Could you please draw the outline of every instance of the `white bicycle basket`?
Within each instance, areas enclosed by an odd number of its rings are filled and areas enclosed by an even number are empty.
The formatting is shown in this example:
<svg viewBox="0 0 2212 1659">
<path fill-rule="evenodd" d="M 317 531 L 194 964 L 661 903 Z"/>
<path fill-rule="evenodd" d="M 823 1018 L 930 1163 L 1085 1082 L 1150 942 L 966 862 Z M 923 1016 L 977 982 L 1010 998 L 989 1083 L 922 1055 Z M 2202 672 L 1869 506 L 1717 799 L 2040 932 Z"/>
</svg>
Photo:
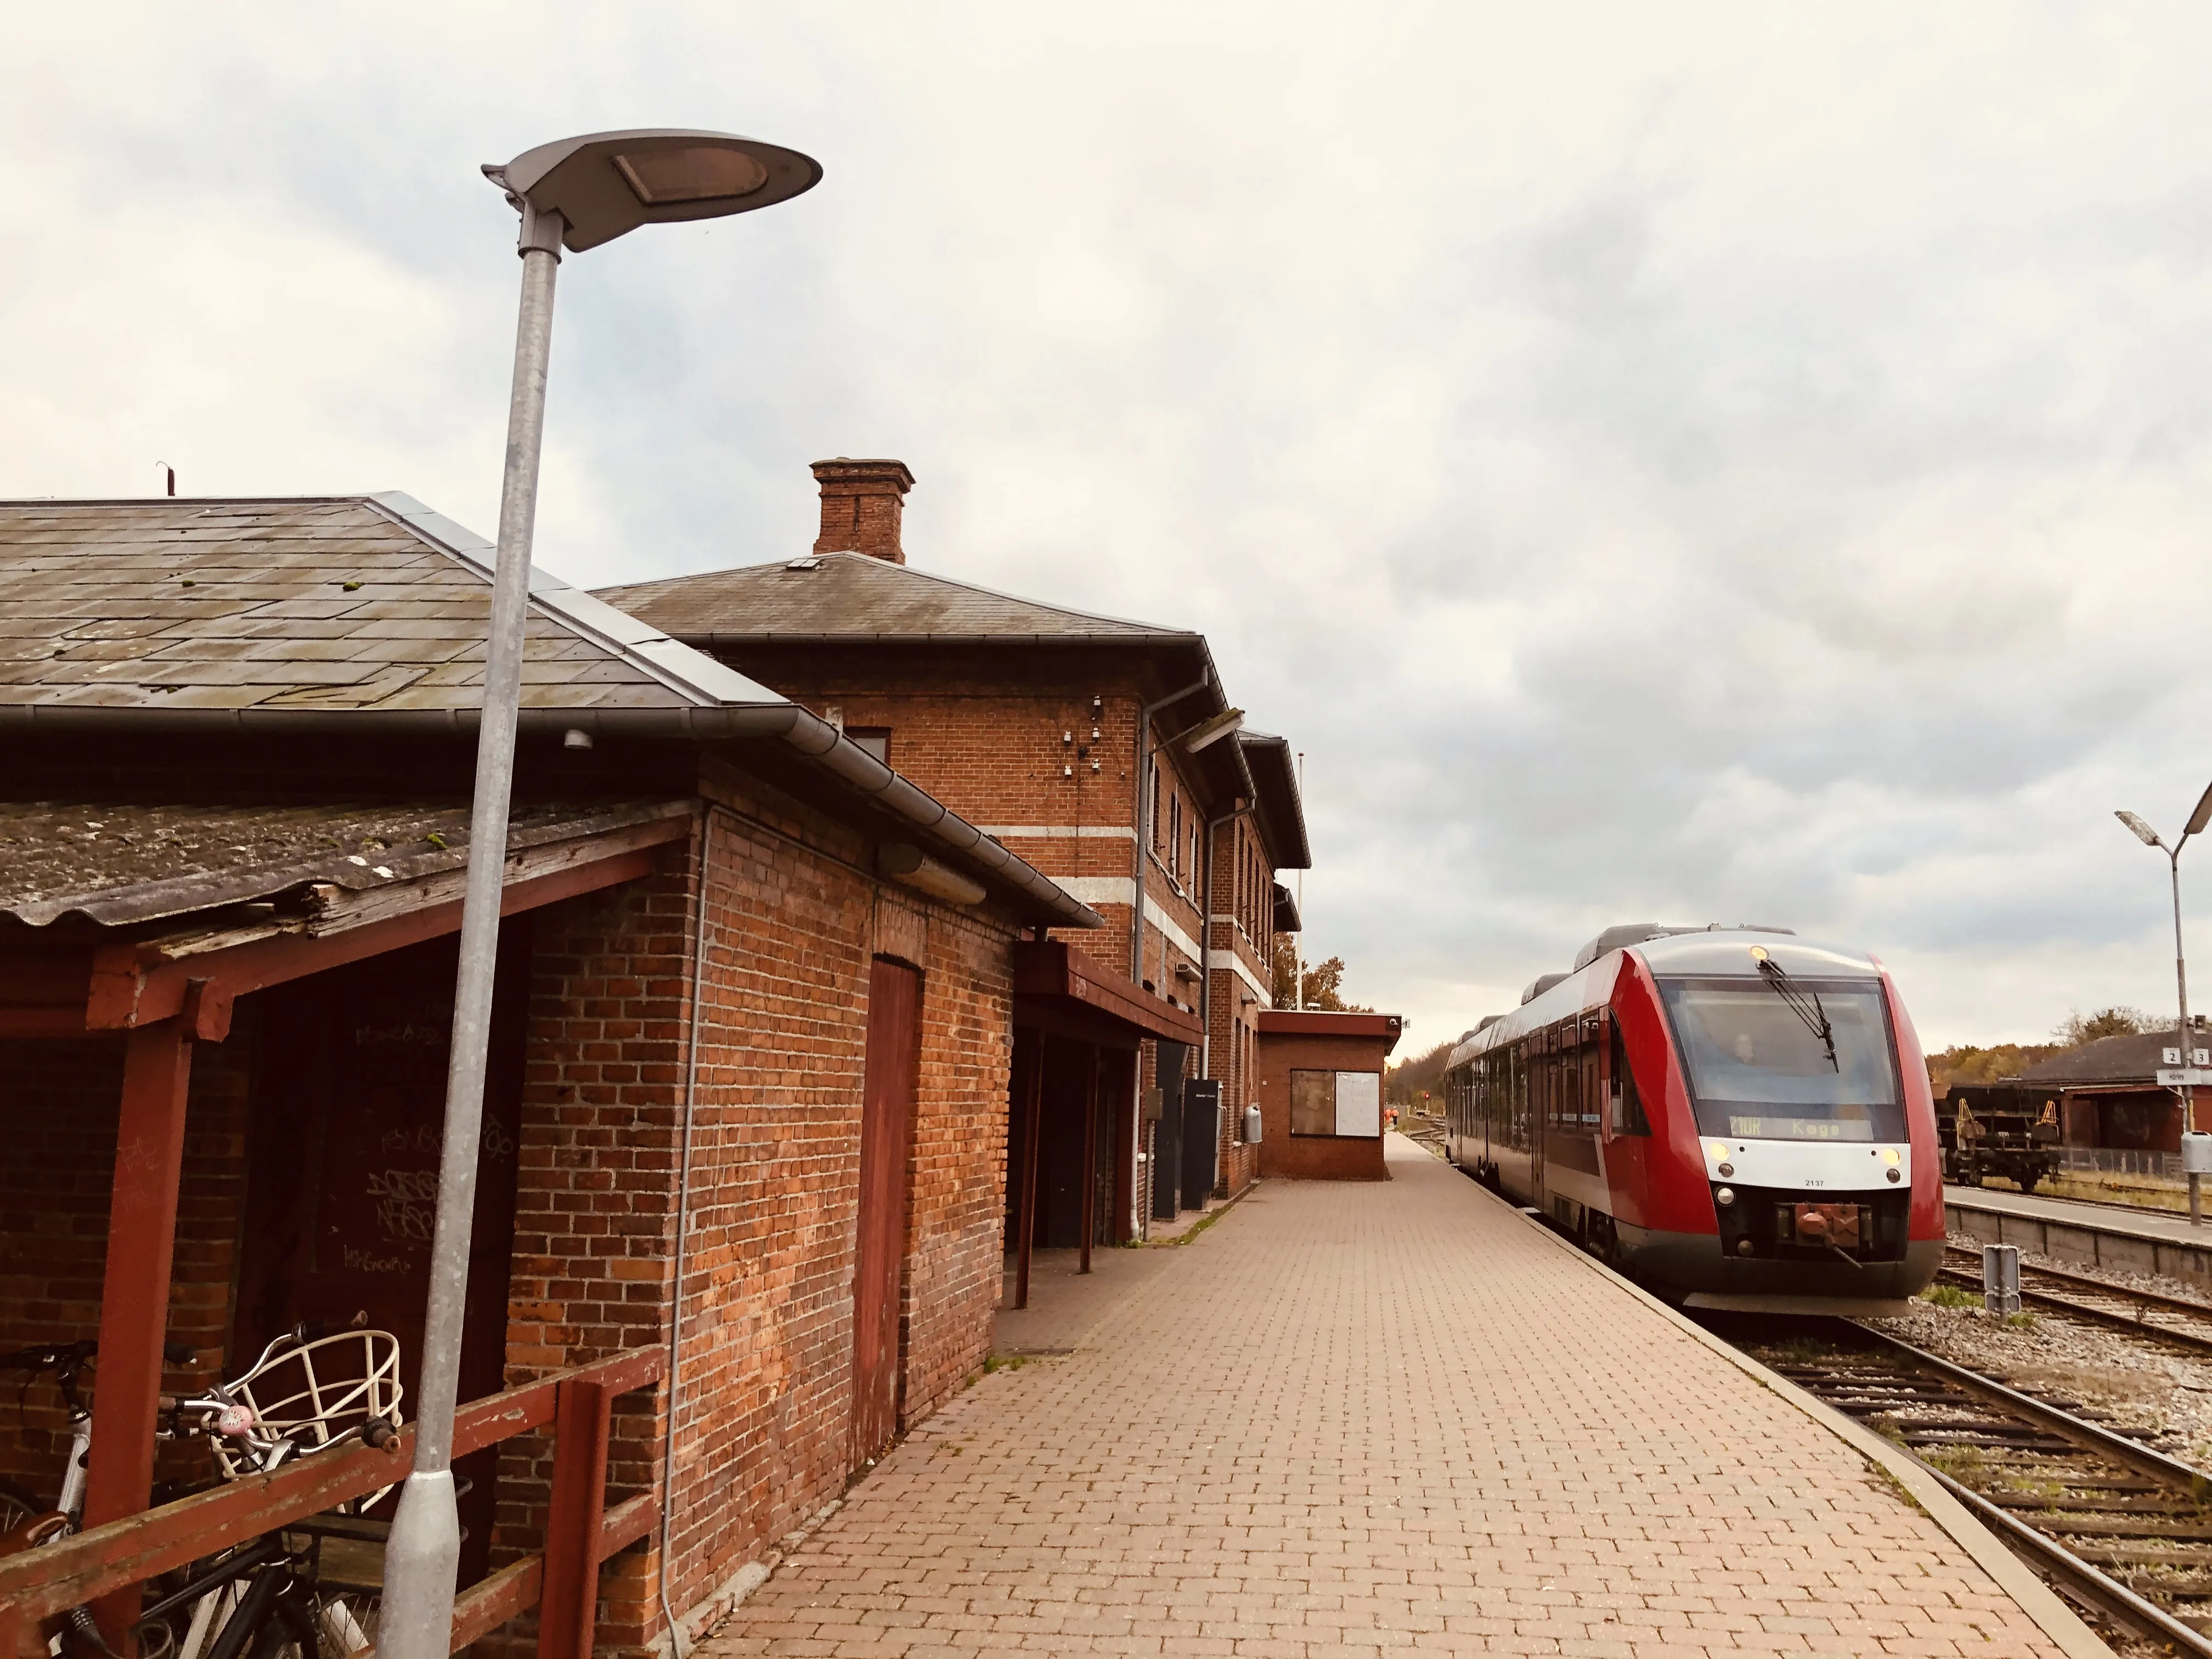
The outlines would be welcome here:
<svg viewBox="0 0 2212 1659">
<path fill-rule="evenodd" d="M 274 1468 L 287 1442 L 291 1455 L 310 1455 L 378 1418 L 397 1429 L 400 1425 L 398 1340 L 387 1331 L 349 1329 L 264 1355 L 250 1371 L 227 1386 L 223 1394 L 251 1411 L 254 1421 L 246 1436 L 216 1436 L 215 1453 L 226 1479 Z"/>
</svg>

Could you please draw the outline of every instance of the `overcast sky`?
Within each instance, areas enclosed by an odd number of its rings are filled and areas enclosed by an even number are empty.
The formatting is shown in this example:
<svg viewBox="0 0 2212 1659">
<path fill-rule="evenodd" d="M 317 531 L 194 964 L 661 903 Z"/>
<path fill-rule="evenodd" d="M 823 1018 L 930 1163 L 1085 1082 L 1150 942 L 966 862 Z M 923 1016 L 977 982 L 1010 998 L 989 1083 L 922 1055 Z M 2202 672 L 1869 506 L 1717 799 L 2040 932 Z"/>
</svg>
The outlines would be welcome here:
<svg viewBox="0 0 2212 1659">
<path fill-rule="evenodd" d="M 1308 954 L 1345 956 L 1352 994 L 1413 1017 L 1410 1049 L 1458 1032 L 1616 921 L 1768 921 L 1870 948 L 1893 965 L 1927 1042 L 2037 1039 L 2075 1007 L 2172 1005 L 2166 870 L 2110 816 L 2124 805 L 2174 829 L 2212 774 L 2212 656 L 2202 646 L 2212 444 L 2212 10 L 2189 5 L 1241 5 L 46 6 L 11 15 L 0 177 L 0 495 L 147 495 L 171 463 L 186 495 L 404 489 L 487 533 L 494 528 L 516 279 L 512 215 L 476 168 L 566 132 L 663 124 L 747 131 L 817 155 L 825 183 L 773 213 L 635 236 L 563 266 L 538 562 L 592 585 L 787 556 L 812 539 L 812 459 L 892 454 L 913 467 L 907 546 L 919 566 L 1039 598 L 1206 630 L 1250 720 L 1304 749 L 1317 865 L 1305 882 Z"/>
</svg>

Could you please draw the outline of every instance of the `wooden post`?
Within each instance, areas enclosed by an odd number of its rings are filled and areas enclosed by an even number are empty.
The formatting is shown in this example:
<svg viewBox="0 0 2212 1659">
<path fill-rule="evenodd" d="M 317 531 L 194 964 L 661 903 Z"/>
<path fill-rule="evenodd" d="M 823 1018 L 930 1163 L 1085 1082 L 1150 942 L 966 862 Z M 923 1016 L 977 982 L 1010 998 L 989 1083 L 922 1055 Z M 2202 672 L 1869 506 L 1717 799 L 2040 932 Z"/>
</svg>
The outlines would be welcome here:
<svg viewBox="0 0 2212 1659">
<path fill-rule="evenodd" d="M 1095 1046 L 1087 1048 L 1088 1061 L 1085 1069 L 1084 1145 L 1082 1163 L 1081 1243 L 1079 1273 L 1088 1274 L 1092 1271 L 1091 1259 L 1096 1224 L 1097 1181 L 1097 1126 L 1098 1096 L 1098 1051 Z"/>
<path fill-rule="evenodd" d="M 1035 1227 L 1042 1120 L 1041 1106 L 1046 1041 L 1044 1032 L 1038 1030 L 1033 1045 L 1023 1108 L 1024 1115 L 1024 1168 L 1018 1209 L 1018 1265 L 1015 1309 L 1026 1309 L 1029 1292 Z"/>
<path fill-rule="evenodd" d="M 103 1285 L 90 1453 L 82 1522 L 87 1529 L 147 1510 L 150 1498 L 190 1074 L 191 1036 L 182 1018 L 172 1018 L 131 1030 L 126 1044 Z M 128 1631 L 137 1617 L 139 1595 L 134 1588 L 103 1598 L 94 1608 L 107 1644 L 119 1655 L 130 1652 Z"/>
<path fill-rule="evenodd" d="M 550 1498 L 544 1544 L 544 1562 L 537 1659 L 590 1659 L 593 1646 L 599 1585 L 599 1544 L 602 1522 L 612 1395 L 599 1382 L 576 1378 L 559 1385 L 555 1419 L 556 1445 Z"/>
</svg>

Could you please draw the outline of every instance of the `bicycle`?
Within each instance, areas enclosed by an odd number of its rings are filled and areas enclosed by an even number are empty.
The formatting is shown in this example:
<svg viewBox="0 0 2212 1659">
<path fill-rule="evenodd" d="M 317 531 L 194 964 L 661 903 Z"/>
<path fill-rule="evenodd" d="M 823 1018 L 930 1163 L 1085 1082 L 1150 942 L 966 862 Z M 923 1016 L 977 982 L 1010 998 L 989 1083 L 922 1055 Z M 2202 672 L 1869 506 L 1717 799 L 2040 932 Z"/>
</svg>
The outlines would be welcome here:
<svg viewBox="0 0 2212 1659">
<path fill-rule="evenodd" d="M 49 1507 L 16 1482 L 0 1479 L 0 1551 L 46 1543 L 80 1526 L 90 1438 L 91 1413 L 79 1386 L 82 1369 L 97 1353 L 95 1340 L 70 1343 L 37 1345 L 0 1355 L 0 1370 L 53 1374 L 67 1413 L 70 1441 L 58 1503 Z M 184 1344 L 167 1343 L 163 1350 L 165 1361 L 174 1367 L 190 1363 L 193 1351 Z"/>
<path fill-rule="evenodd" d="M 389 1527 L 362 1514 L 391 1490 L 389 1486 L 210 1557 L 158 1586 L 132 1629 L 145 1659 L 239 1659 L 251 1649 L 251 1659 L 342 1659 L 374 1643 L 381 1562 L 365 1559 Z M 315 1454 L 354 1440 L 387 1450 L 397 1449 L 398 1421 L 398 1343 L 388 1333 L 368 1330 L 361 1315 L 347 1327 L 298 1328 L 272 1340 L 242 1376 L 199 1395 L 163 1396 L 156 1433 L 164 1437 L 205 1437 L 225 1480 L 274 1469 L 294 1456 Z M 90 1420 L 76 1385 L 77 1374 L 97 1345 L 82 1342 L 0 1356 L 0 1365 L 55 1370 L 70 1411 L 72 1439 L 61 1505 L 33 1521 L 51 1529 L 29 1547 L 67 1534 L 79 1522 Z M 73 1609 L 52 1650 L 65 1656 L 68 1634 L 98 1654 L 110 1654 L 85 1608 Z"/>
</svg>

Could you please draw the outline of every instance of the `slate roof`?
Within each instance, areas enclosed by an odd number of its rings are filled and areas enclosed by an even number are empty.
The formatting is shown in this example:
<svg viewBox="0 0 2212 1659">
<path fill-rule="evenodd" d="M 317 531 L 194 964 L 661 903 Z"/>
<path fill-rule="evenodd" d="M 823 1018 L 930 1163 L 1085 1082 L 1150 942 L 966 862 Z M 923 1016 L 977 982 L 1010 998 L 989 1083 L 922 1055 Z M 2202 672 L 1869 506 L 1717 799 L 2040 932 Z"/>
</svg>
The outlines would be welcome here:
<svg viewBox="0 0 2212 1659">
<path fill-rule="evenodd" d="M 468 730 L 482 706 L 483 644 L 490 610 L 492 544 L 403 493 L 341 497 L 0 501 L 0 730 L 306 729 L 331 720 L 358 730 Z M 521 726 L 706 740 L 760 738 L 786 751 L 833 793 L 861 801 L 1016 890 L 1058 925 L 1103 926 L 1096 912 L 806 710 L 721 662 L 543 571 L 532 570 Z"/>
<path fill-rule="evenodd" d="M 471 710 L 481 705 L 491 544 L 401 495 L 257 501 L 0 501 L 0 705 L 283 709 Z M 533 574 L 522 699 L 526 708 L 645 709 L 785 701 L 775 694 L 539 571 Z"/>
<path fill-rule="evenodd" d="M 978 587 L 862 553 L 842 551 L 598 590 L 598 597 L 687 642 L 1201 642 L 1200 635 L 1070 610 Z"/>
<path fill-rule="evenodd" d="M 2104 1082 L 2154 1084 L 2156 1072 L 2163 1066 L 2162 1049 L 2178 1045 L 2173 1028 L 2166 1030 L 2109 1036 L 2066 1050 L 2023 1069 L 2021 1075 L 2024 1082 L 2079 1085 Z M 2199 1031 L 2194 1035 L 2192 1047 L 2212 1047 L 2212 1038 Z"/>
<path fill-rule="evenodd" d="M 361 892 L 465 866 L 471 805 L 465 800 L 363 803 L 179 805 L 98 802 L 0 803 L 0 866 L 7 872 L 0 912 L 35 927 L 75 915 L 108 927 L 146 921 L 220 906 L 273 898 L 314 883 Z M 690 800 L 628 802 L 538 803 L 519 806 L 510 814 L 507 848 L 513 852 L 692 811 Z"/>
</svg>

